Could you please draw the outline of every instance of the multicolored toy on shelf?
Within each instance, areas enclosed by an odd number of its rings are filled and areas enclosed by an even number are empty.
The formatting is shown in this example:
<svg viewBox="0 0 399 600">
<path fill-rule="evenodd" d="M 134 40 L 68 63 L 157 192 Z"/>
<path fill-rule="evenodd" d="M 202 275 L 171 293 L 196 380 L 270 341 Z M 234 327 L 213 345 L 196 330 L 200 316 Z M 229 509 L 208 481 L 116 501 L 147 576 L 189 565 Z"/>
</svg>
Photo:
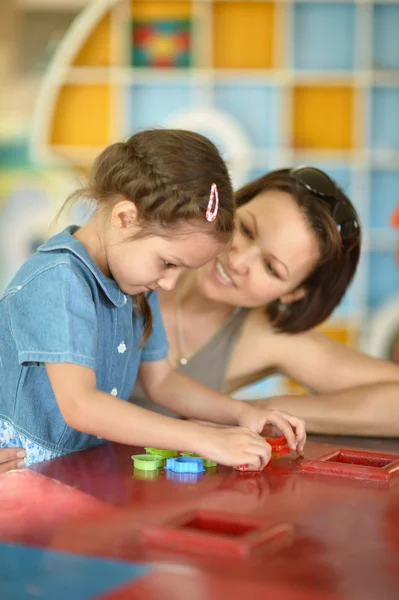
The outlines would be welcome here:
<svg viewBox="0 0 399 600">
<path fill-rule="evenodd" d="M 139 67 L 190 67 L 191 22 L 187 19 L 178 19 L 168 20 L 148 19 L 146 20 L 134 20 L 132 24 L 133 40 L 131 55 L 131 60 L 132 66 Z"/>
</svg>

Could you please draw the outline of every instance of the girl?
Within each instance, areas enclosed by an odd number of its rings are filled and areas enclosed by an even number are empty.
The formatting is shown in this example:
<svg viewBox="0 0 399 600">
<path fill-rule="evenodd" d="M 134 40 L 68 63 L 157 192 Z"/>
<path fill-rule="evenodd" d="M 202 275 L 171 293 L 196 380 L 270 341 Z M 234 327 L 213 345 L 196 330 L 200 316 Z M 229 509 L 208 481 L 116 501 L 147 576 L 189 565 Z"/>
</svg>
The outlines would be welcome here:
<svg viewBox="0 0 399 600">
<path fill-rule="evenodd" d="M 392 363 L 363 355 L 325 336 L 314 328 L 329 316 L 342 299 L 355 273 L 359 258 L 361 233 L 356 213 L 349 200 L 326 174 L 313 167 L 285 169 L 266 174 L 237 192 L 237 227 L 232 245 L 204 267 L 181 278 L 172 294 L 160 294 L 161 307 L 170 346 L 169 357 L 177 369 L 218 390 L 231 393 L 270 374 L 278 372 L 293 378 L 312 391 L 312 395 L 276 397 L 259 400 L 254 404 L 292 412 L 306 420 L 307 430 L 315 433 L 348 435 L 399 436 L 399 368 Z M 137 385 L 131 398 L 136 404 L 160 410 L 151 405 Z"/>
<path fill-rule="evenodd" d="M 172 290 L 183 268 L 197 269 L 216 256 L 230 239 L 234 225 L 233 195 L 227 169 L 214 145 L 202 136 L 187 131 L 156 130 L 137 133 L 126 142 L 111 145 L 96 159 L 89 187 L 73 196 L 85 195 L 96 200 L 98 209 L 82 228 L 70 227 L 49 240 L 24 264 L 6 290 L 0 302 L 0 439 L 3 447 L 18 446 L 26 450 L 26 465 L 104 443 L 104 439 L 127 444 L 193 451 L 217 462 L 232 465 L 264 466 L 270 458 L 270 448 L 258 434 L 269 421 L 284 432 L 292 448 L 302 454 L 305 438 L 303 422 L 287 415 L 243 405 L 173 371 L 167 360 L 168 348 L 160 314 L 156 289 Z M 186 417 L 241 426 L 224 430 L 163 417 L 127 403 L 140 366 L 141 385 L 150 399 Z"/>
</svg>

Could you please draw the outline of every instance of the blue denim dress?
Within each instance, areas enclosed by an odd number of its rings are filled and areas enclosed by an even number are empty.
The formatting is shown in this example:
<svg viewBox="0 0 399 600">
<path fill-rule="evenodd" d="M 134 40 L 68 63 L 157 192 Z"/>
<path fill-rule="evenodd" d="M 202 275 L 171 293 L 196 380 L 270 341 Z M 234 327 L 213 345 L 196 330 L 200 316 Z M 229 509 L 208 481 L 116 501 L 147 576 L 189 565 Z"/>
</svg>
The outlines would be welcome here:
<svg viewBox="0 0 399 600">
<path fill-rule="evenodd" d="M 126 296 L 114 281 L 104 276 L 90 256 L 84 245 L 72 236 L 78 227 L 69 227 L 39 248 L 37 252 L 21 267 L 0 299 L 0 447 L 18 446 L 26 449 L 26 465 L 105 443 L 103 439 L 72 429 L 63 419 L 46 372 L 45 363 L 72 363 L 92 368 L 96 373 L 97 388 L 127 401 L 135 383 L 140 362 L 161 360 L 167 356 L 168 346 L 161 316 L 157 292 L 150 292 L 147 297 L 153 313 L 153 327 L 151 335 L 144 347 L 140 348 L 143 331 L 142 320 L 132 300 Z"/>
</svg>

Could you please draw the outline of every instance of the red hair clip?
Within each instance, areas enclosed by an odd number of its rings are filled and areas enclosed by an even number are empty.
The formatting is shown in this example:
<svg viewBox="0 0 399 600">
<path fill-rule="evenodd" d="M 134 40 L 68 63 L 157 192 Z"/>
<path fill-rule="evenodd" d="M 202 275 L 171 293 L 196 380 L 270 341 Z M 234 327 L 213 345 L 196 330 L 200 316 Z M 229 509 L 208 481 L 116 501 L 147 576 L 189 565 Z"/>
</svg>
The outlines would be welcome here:
<svg viewBox="0 0 399 600">
<path fill-rule="evenodd" d="M 212 183 L 211 190 L 208 204 L 205 217 L 208 222 L 213 222 L 216 218 L 218 212 L 219 202 L 218 191 L 216 183 Z"/>
</svg>

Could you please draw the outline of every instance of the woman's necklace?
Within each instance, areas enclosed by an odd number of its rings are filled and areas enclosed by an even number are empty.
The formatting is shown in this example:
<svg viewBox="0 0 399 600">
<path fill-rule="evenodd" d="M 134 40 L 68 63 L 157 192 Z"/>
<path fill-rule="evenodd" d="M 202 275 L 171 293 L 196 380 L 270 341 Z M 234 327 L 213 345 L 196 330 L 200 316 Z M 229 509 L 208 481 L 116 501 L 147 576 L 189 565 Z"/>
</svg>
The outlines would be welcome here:
<svg viewBox="0 0 399 600">
<path fill-rule="evenodd" d="M 180 300 L 179 296 L 177 296 L 176 303 L 175 314 L 176 312 L 176 326 L 177 338 L 178 356 L 177 361 L 179 365 L 183 366 L 187 365 L 188 361 L 188 356 L 185 345 L 184 333 Z"/>
<path fill-rule="evenodd" d="M 185 342 L 184 331 L 183 319 L 181 307 L 181 296 L 177 294 L 176 299 L 175 310 L 176 322 L 177 344 L 178 355 L 177 359 L 177 363 L 181 366 L 186 366 L 188 362 L 189 358 Z M 237 307 L 232 310 L 227 319 L 230 320 L 235 315 L 239 312 L 240 308 Z"/>
</svg>

